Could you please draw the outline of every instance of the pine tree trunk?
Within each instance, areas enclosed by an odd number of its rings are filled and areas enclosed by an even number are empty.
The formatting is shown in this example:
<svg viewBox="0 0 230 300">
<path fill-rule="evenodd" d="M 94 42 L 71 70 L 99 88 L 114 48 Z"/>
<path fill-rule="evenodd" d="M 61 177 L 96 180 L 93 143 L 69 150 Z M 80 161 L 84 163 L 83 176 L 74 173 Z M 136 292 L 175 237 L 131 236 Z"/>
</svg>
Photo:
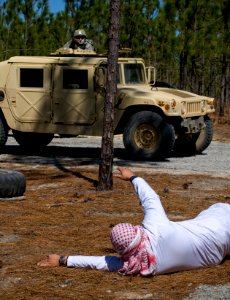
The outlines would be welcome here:
<svg viewBox="0 0 230 300">
<path fill-rule="evenodd" d="M 104 111 L 103 132 L 102 141 L 101 158 L 101 162 L 99 168 L 99 180 L 97 190 L 107 190 L 112 189 L 113 183 L 112 169 L 113 167 L 113 142 L 114 120 L 114 105 L 116 94 L 116 77 L 118 56 L 119 30 L 120 1 L 121 0 L 112 0 L 110 4 L 110 13 L 109 36 L 109 43 L 108 64 L 105 102 Z"/>
<path fill-rule="evenodd" d="M 224 116 L 226 100 L 226 91 L 227 73 L 227 61 L 225 53 L 223 56 L 222 62 L 222 66 L 221 83 L 221 88 L 220 105 L 219 116 Z"/>
<path fill-rule="evenodd" d="M 187 60 L 188 54 L 187 56 L 187 51 L 184 50 L 180 55 L 180 82 L 179 87 L 180 89 L 184 89 L 184 90 L 186 89 L 187 79 Z"/>
</svg>

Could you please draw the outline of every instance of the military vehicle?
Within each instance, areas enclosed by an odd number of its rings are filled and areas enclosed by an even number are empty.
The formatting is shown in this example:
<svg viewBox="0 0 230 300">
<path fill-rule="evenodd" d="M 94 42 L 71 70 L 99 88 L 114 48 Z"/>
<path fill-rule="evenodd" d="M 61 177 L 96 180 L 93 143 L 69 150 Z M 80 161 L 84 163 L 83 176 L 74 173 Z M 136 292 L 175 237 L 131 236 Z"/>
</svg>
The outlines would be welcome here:
<svg viewBox="0 0 230 300">
<path fill-rule="evenodd" d="M 54 136 L 101 136 L 103 131 L 103 113 L 106 88 L 107 57 L 96 53 L 69 49 L 60 49 L 48 56 L 14 56 L 5 61 L 0 62 L 0 152 L 6 143 L 9 130 L 11 130 L 14 137 L 21 146 L 27 148 L 39 148 L 48 145 L 52 140 Z M 115 104 L 114 135 L 123 135 L 123 141 L 130 158 L 148 160 L 163 159 L 171 155 L 174 150 L 178 149 L 183 152 L 185 145 L 197 153 L 201 153 L 208 147 L 212 140 L 213 130 L 212 123 L 209 114 L 214 112 L 214 99 L 170 87 L 159 87 L 155 84 L 155 77 L 154 68 L 146 68 L 143 58 L 119 57 L 117 72 L 117 92 Z M 150 73 L 154 74 L 154 78 L 150 78 Z"/>
</svg>

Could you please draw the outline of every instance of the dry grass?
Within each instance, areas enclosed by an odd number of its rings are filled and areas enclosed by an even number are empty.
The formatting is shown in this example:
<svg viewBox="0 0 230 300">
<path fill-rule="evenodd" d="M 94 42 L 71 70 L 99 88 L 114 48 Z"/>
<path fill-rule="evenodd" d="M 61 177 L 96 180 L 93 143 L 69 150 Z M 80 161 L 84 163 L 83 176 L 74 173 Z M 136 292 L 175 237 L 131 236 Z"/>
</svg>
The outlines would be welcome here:
<svg viewBox="0 0 230 300">
<path fill-rule="evenodd" d="M 54 165 L 44 165 L 35 168 L 21 165 L 21 171 L 27 176 L 27 189 L 24 200 L 18 201 L 0 201 L 0 244 L 1 248 L 0 281 L 0 289 L 1 299 L 114 299 L 181 299 L 190 293 L 200 284 L 224 284 L 229 283 L 230 273 L 230 260 L 226 260 L 220 266 L 153 277 L 154 278 L 128 277 L 103 271 L 60 268 L 40 268 L 36 266 L 37 262 L 49 253 L 99 255 L 114 254 L 109 241 L 108 236 L 112 224 L 123 222 L 140 223 L 143 215 L 136 196 L 129 183 L 114 179 L 114 191 L 104 192 L 96 192 L 94 184 L 97 180 L 97 168 L 89 170 L 83 168 L 66 165 L 58 168 Z M 215 202 L 220 201 L 230 203 L 230 189 L 229 178 L 208 177 L 200 179 L 196 176 L 183 176 L 168 174 L 144 174 L 138 174 L 144 176 L 160 195 L 167 213 L 172 220 L 181 220 L 194 217 L 199 212 Z M 216 123 L 219 134 L 215 132 L 215 140 L 230 141 L 229 125 L 223 125 Z"/>
</svg>

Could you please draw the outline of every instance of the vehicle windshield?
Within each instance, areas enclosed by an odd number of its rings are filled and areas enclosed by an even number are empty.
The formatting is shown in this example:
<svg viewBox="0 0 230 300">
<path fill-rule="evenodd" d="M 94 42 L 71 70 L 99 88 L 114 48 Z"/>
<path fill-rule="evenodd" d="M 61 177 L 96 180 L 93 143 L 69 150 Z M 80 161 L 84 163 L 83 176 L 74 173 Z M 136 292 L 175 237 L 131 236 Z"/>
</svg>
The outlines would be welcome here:
<svg viewBox="0 0 230 300">
<path fill-rule="evenodd" d="M 127 84 L 141 84 L 145 83 L 144 69 L 142 64 L 124 64 L 124 68 L 125 82 Z"/>
</svg>

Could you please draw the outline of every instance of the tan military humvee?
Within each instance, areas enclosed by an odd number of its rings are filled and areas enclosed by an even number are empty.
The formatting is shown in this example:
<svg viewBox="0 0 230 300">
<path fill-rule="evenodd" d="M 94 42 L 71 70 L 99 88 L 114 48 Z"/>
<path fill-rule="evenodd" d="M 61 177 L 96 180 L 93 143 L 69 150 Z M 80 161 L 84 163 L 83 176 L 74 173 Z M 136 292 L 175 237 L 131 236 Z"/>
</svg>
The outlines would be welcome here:
<svg viewBox="0 0 230 300">
<path fill-rule="evenodd" d="M 0 63 L 0 148 L 6 144 L 9 129 L 11 129 L 16 140 L 23 147 L 37 148 L 48 145 L 55 134 L 67 136 L 87 135 L 102 136 L 104 102 L 107 66 L 107 57 L 88 52 L 75 53 L 73 49 L 60 49 L 48 57 L 24 56 L 16 56 Z M 124 145 L 130 156 L 135 159 L 156 159 L 168 157 L 176 148 L 183 152 L 186 145 L 196 153 L 200 153 L 206 149 L 212 140 L 212 123 L 208 115 L 214 112 L 214 99 L 167 87 L 159 87 L 149 84 L 150 80 L 143 59 L 139 58 L 119 58 L 117 72 L 117 94 L 115 108 L 114 134 L 123 134 Z"/>
</svg>

